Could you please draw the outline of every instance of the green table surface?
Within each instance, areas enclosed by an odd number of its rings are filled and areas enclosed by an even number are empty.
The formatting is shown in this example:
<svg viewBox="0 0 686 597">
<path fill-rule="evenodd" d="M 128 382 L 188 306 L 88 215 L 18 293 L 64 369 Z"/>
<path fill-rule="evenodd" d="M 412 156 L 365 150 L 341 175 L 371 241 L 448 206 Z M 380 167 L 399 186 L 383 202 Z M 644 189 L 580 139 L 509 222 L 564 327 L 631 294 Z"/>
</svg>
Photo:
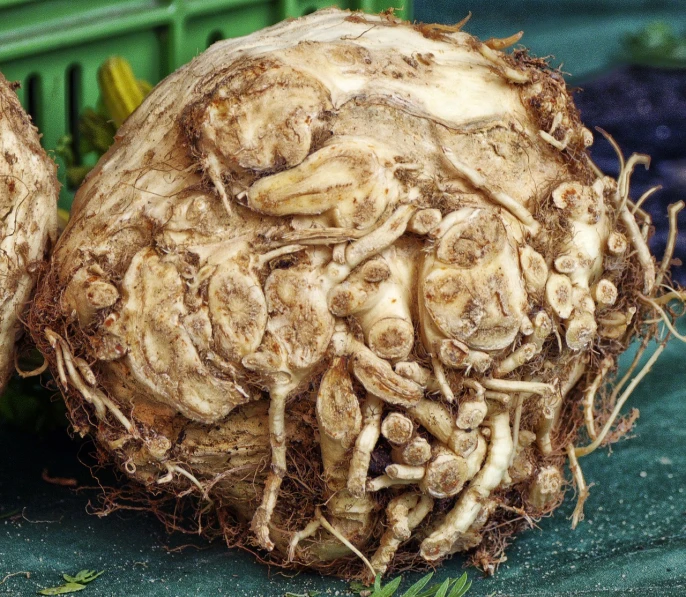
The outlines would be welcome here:
<svg viewBox="0 0 686 597">
<path fill-rule="evenodd" d="M 588 483 L 594 483 L 586 507 L 586 519 L 572 532 L 569 519 L 574 501 L 570 490 L 567 502 L 551 517 L 543 519 L 536 528 L 520 535 L 509 548 L 508 559 L 493 578 L 485 578 L 473 568 L 468 573 L 474 584 L 469 595 L 549 596 L 554 595 L 686 595 L 686 346 L 674 341 L 630 400 L 642 412 L 632 438 L 592 454 L 581 461 Z M 220 595 L 282 597 L 288 591 L 299 593 L 318 589 L 325 595 L 347 595 L 347 583 L 308 572 L 289 576 L 258 564 L 251 554 L 226 548 L 221 543 L 176 552 L 169 549 L 189 542 L 186 536 L 168 536 L 155 517 L 142 513 L 117 513 L 101 519 L 86 513 L 88 502 L 96 499 L 96 491 L 78 491 L 45 483 L 41 477 L 44 468 L 53 476 L 76 477 L 80 483 L 88 484 L 88 474 L 76 459 L 77 447 L 63 432 L 41 439 L 4 428 L 0 430 L 0 516 L 18 509 L 23 515 L 0 519 L 0 582 L 7 574 L 24 571 L 31 574 L 8 577 L 0 587 L 0 595 L 33 595 L 40 588 L 59 584 L 61 574 L 88 568 L 106 572 L 79 594 L 85 597 Z M 464 561 L 456 557 L 437 571 L 436 578 L 461 575 Z M 420 576 L 407 574 L 406 584 Z"/>
</svg>

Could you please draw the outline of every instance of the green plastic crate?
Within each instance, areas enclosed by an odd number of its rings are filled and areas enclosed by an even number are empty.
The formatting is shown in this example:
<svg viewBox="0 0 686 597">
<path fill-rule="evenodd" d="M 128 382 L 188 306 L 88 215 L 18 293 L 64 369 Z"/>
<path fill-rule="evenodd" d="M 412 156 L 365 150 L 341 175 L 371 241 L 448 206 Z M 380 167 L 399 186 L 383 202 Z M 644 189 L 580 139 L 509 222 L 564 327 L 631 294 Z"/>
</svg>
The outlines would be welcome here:
<svg viewBox="0 0 686 597">
<path fill-rule="evenodd" d="M 97 69 L 108 56 L 116 54 L 129 60 L 137 77 L 155 83 L 220 39 L 245 35 L 288 17 L 297 17 L 331 5 L 377 13 L 399 3 L 392 0 L 214 0 L 0 0 L 0 71 L 10 80 L 22 84 L 17 92 L 21 101 L 43 134 L 43 146 L 49 150 L 54 149 L 59 138 L 68 133 L 74 135 L 79 115 L 85 106 L 95 106 L 98 98 Z M 73 194 L 64 183 L 64 164 L 57 158 L 63 188 L 59 206 L 69 208 Z M 406 19 L 411 18 L 411 0 L 402 0 L 403 7 L 395 13 Z"/>
</svg>

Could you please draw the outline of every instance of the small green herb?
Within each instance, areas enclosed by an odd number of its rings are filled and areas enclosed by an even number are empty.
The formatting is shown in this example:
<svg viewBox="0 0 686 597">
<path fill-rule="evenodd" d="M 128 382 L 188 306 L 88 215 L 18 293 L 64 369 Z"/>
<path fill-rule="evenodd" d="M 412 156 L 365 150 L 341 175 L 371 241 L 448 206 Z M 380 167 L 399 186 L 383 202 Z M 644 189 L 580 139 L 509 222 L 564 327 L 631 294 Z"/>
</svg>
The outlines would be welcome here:
<svg viewBox="0 0 686 597">
<path fill-rule="evenodd" d="M 76 592 L 85 589 L 86 585 L 78 583 L 67 582 L 67 583 L 54 587 L 46 588 L 39 591 L 38 594 L 43 595 L 58 595 Z"/>
<path fill-rule="evenodd" d="M 389 582 L 388 584 L 382 587 L 381 582 L 380 576 L 377 576 L 375 580 L 374 591 L 370 597 L 390 597 L 394 595 L 400 584 L 402 580 L 402 577 L 398 577 Z"/>
<path fill-rule="evenodd" d="M 104 571 L 97 572 L 94 570 L 81 570 L 74 576 L 63 574 L 64 584 L 55 587 L 51 587 L 40 590 L 37 594 L 44 595 L 61 595 L 80 591 L 86 588 L 87 584 L 94 580 L 104 573 Z"/>
<path fill-rule="evenodd" d="M 80 570 L 75 577 L 65 574 L 63 576 L 64 580 L 68 582 L 87 584 L 91 582 L 97 578 L 105 572 L 103 571 L 97 572 L 94 570 Z"/>
<path fill-rule="evenodd" d="M 463 597 L 471 587 L 471 581 L 468 581 L 466 572 L 459 579 L 454 579 L 448 578 L 439 584 L 435 584 L 428 588 L 425 588 L 433 577 L 433 573 L 429 573 L 414 584 L 404 594 L 395 596 L 402 579 L 398 577 L 394 579 L 387 584 L 382 586 L 381 577 L 377 575 L 373 588 L 365 587 L 362 583 L 355 581 L 350 584 L 350 591 L 364 597 Z"/>
</svg>

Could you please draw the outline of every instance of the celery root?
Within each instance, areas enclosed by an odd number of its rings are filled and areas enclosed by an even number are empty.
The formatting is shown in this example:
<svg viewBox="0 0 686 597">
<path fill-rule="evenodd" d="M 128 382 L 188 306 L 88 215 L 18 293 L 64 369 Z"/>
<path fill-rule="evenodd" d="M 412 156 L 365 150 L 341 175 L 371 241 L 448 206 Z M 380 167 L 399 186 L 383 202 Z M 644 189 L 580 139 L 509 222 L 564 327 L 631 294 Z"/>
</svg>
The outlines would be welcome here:
<svg viewBox="0 0 686 597">
<path fill-rule="evenodd" d="M 630 425 L 615 423 L 623 404 L 646 372 L 645 368 L 608 391 L 619 353 L 638 335 L 648 341 L 675 318 L 662 293 L 671 255 L 660 267 L 649 253 L 644 235 L 650 223 L 629 197 L 631 171 L 646 158 L 620 156 L 619 182 L 602 174 L 587 154 L 594 137 L 583 125 L 560 75 L 519 49 L 509 55 L 455 28 L 405 23 L 388 14 L 374 16 L 328 9 L 240 38 L 219 42 L 158 85 L 119 130 L 117 141 L 78 191 L 70 224 L 59 241 L 31 311 L 30 326 L 64 393 L 75 429 L 96 438 L 103 459 L 114 462 L 136 482 L 141 499 L 175 527 L 180 518 L 163 513 L 158 495 L 197 506 L 188 523 L 208 536 L 222 535 L 229 544 L 270 552 L 271 564 L 309 566 L 351 578 L 479 548 L 478 564 L 493 572 L 509 535 L 551 511 L 563 498 L 568 460 L 580 498 L 575 524 L 589 488 L 581 470 L 584 455 L 618 438 Z M 674 243 L 678 206 L 670 212 Z"/>
<path fill-rule="evenodd" d="M 56 176 L 56 166 L 41 147 L 38 131 L 22 107 L 15 93 L 16 86 L 0 75 L 0 206 L 2 216 L 0 229 L 0 392 L 16 367 L 16 344 L 23 330 L 22 321 L 44 261 L 55 243 L 57 234 L 57 203 L 59 188 Z M 98 301 L 97 291 L 93 288 L 93 293 L 85 301 Z M 20 371 L 21 375 L 33 373 Z"/>
</svg>

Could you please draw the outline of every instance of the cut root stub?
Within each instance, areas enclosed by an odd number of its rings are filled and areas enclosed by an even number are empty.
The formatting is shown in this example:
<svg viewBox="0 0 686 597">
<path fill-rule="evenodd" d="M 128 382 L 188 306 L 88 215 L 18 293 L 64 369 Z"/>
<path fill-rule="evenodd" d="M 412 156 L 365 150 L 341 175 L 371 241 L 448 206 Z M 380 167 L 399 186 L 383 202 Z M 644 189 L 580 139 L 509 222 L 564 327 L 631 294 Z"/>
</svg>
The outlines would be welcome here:
<svg viewBox="0 0 686 597">
<path fill-rule="evenodd" d="M 404 415 L 394 411 L 385 417 L 381 425 L 381 434 L 394 445 L 403 445 L 408 443 L 412 437 L 414 429 L 414 425 L 411 419 Z"/>
</svg>

